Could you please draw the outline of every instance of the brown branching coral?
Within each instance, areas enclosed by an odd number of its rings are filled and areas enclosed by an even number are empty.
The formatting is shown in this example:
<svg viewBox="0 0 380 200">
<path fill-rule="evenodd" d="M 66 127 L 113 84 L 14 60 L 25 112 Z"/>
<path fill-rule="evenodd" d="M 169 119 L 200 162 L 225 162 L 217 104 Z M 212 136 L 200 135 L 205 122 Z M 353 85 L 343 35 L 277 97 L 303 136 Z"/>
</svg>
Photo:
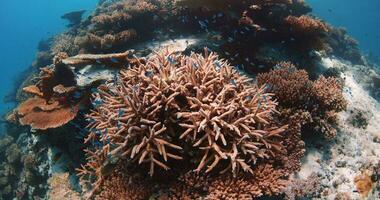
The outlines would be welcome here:
<svg viewBox="0 0 380 200">
<path fill-rule="evenodd" d="M 238 73 L 225 61 L 219 60 L 216 54 L 206 52 L 204 56 L 194 53 L 189 56 L 183 56 L 165 51 L 157 53 L 146 60 L 140 60 L 127 70 L 121 70 L 120 77 L 98 88 L 98 92 L 93 94 L 93 104 L 95 108 L 87 117 L 90 123 L 87 127 L 91 131 L 85 141 L 93 148 L 86 149 L 88 162 L 78 172 L 85 181 L 95 181 L 94 186 L 89 194 L 92 196 L 102 190 L 102 185 L 121 163 L 134 166 L 142 164 L 140 171 L 148 170 L 150 177 L 157 173 L 162 174 L 163 170 L 186 171 L 193 169 L 201 178 L 217 172 L 229 174 L 230 181 L 245 185 L 247 193 L 254 197 L 262 195 L 274 195 L 280 193 L 287 176 L 292 168 L 283 168 L 284 158 L 288 155 L 287 146 L 283 145 L 284 135 L 289 138 L 291 133 L 286 133 L 287 126 L 280 125 L 275 117 L 277 103 L 272 100 L 272 94 L 252 83 L 250 79 Z M 187 191 L 188 197 L 197 195 L 185 188 L 169 189 L 169 196 L 173 197 L 175 191 Z M 210 197 L 220 195 L 208 184 Z M 279 166 L 264 163 L 279 161 Z M 214 176 L 215 187 L 219 187 Z M 219 183 L 224 182 L 221 175 Z"/>
<path fill-rule="evenodd" d="M 239 74 L 225 62 L 218 60 L 214 54 L 204 56 L 193 54 L 188 58 L 167 53 L 161 53 L 136 67 L 121 72 L 120 81 L 101 89 L 99 93 L 94 96 L 95 100 L 103 102 L 89 117 L 95 121 L 88 126 L 93 130 L 109 133 L 100 135 L 99 140 L 104 141 L 109 140 L 111 144 L 116 144 L 115 149 L 110 152 L 111 156 L 132 158 L 137 163 L 150 163 L 150 174 L 153 175 L 154 167 L 158 166 L 166 170 L 170 168 L 167 161 L 171 159 L 183 159 L 181 142 L 188 142 L 200 156 L 197 161 L 196 172 L 204 171 L 208 172 L 219 167 L 223 161 L 228 161 L 224 167 L 224 171 L 230 169 L 235 173 L 239 168 L 252 173 L 251 166 L 259 160 L 271 158 L 276 154 L 284 150 L 279 141 L 280 135 L 286 128 L 277 126 L 272 123 L 272 116 L 275 111 L 276 103 L 271 100 L 271 94 L 265 93 L 264 89 L 249 83 L 249 79 Z M 87 140 L 96 139 L 93 132 Z"/>
<path fill-rule="evenodd" d="M 63 64 L 72 66 L 77 67 L 82 67 L 87 65 L 96 64 L 102 64 L 108 66 L 113 66 L 124 67 L 128 65 L 131 60 L 132 62 L 132 58 L 129 58 L 133 55 L 131 54 L 134 52 L 129 50 L 122 53 L 110 54 L 82 54 L 75 56 L 63 59 L 62 62 Z"/>
<path fill-rule="evenodd" d="M 286 22 L 293 33 L 295 34 L 307 36 L 324 33 L 329 31 L 329 27 L 324 23 L 319 20 L 318 20 L 306 15 L 303 15 L 299 17 L 292 16 L 288 16 L 285 20 L 285 24 Z"/>
<path fill-rule="evenodd" d="M 284 171 L 274 169 L 273 166 L 267 165 L 259 165 L 254 171 L 254 177 L 246 176 L 242 176 L 237 178 L 229 177 L 230 178 L 221 177 L 210 184 L 209 189 L 210 194 L 205 198 L 210 200 L 217 199 L 253 199 L 264 195 L 271 196 L 275 196 L 281 194 L 287 183 L 286 179 L 282 179 L 287 175 Z"/>
<path fill-rule="evenodd" d="M 346 102 L 343 96 L 343 84 L 338 79 L 321 77 L 315 81 L 311 81 L 306 71 L 302 70 L 298 70 L 295 66 L 289 63 L 280 63 L 275 70 L 265 73 L 259 74 L 257 78 L 259 85 L 266 85 L 270 91 L 274 93 L 280 104 L 280 111 L 285 118 L 290 119 L 294 115 L 305 116 L 302 117 L 299 125 L 294 124 L 300 131 L 300 127 L 306 124 L 313 125 L 312 127 L 318 131 L 323 133 L 327 138 L 333 138 L 336 134 L 336 129 L 333 127 L 337 120 L 336 113 L 344 110 L 346 106 Z"/>
<path fill-rule="evenodd" d="M 101 186 L 99 194 L 97 194 L 95 199 L 102 200 L 124 199 L 129 200 L 142 200 L 149 199 L 153 192 L 153 185 L 151 184 L 142 177 L 137 174 L 128 173 L 128 171 L 121 169 L 116 169 L 114 173 L 107 177 L 105 179 Z"/>
</svg>

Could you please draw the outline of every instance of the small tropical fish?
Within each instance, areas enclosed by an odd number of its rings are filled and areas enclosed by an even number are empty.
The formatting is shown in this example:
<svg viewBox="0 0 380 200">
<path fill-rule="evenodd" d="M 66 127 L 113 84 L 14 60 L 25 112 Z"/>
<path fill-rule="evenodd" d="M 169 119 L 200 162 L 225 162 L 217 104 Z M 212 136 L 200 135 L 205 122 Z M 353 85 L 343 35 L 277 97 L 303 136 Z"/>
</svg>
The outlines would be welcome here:
<svg viewBox="0 0 380 200">
<path fill-rule="evenodd" d="M 173 56 L 168 56 L 168 60 L 170 64 L 175 64 L 175 60 L 171 57 Z"/>
<path fill-rule="evenodd" d="M 202 29 L 207 29 L 207 22 L 199 20 L 198 22 Z"/>
<path fill-rule="evenodd" d="M 76 91 L 73 96 L 75 99 L 80 99 L 81 97 L 81 93 L 78 91 Z"/>
<path fill-rule="evenodd" d="M 216 69 L 220 69 L 222 65 L 221 64 L 219 61 L 215 61 L 214 64 L 216 65 Z"/>
<path fill-rule="evenodd" d="M 116 63 L 120 62 L 118 61 L 117 58 L 111 58 L 111 62 Z"/>
<path fill-rule="evenodd" d="M 153 72 L 150 70 L 147 71 L 143 74 L 147 77 L 152 77 L 153 76 Z M 169 62 L 170 62 L 170 61 L 169 60 Z"/>
<path fill-rule="evenodd" d="M 103 100 L 99 98 L 98 98 L 94 100 L 92 104 L 96 107 L 97 107 L 103 104 Z"/>
<path fill-rule="evenodd" d="M 96 88 L 92 88 L 91 91 L 93 93 L 97 93 L 98 91 L 98 89 Z"/>
<path fill-rule="evenodd" d="M 235 80 L 233 79 L 230 81 L 232 85 L 237 86 L 237 84 Z"/>
<path fill-rule="evenodd" d="M 120 117 L 124 115 L 125 113 L 126 112 L 122 109 L 119 109 L 118 113 L 118 117 Z"/>
</svg>

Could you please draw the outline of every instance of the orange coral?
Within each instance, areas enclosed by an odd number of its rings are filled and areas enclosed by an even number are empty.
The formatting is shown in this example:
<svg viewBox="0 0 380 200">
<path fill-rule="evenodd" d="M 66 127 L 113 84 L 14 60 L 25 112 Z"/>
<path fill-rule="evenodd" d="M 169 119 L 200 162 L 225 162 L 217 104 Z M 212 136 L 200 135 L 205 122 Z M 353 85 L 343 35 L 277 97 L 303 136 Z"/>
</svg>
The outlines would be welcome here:
<svg viewBox="0 0 380 200">
<path fill-rule="evenodd" d="M 23 89 L 24 92 L 36 95 L 42 97 L 43 95 L 43 94 L 37 86 L 33 85 L 25 87 Z"/>
<path fill-rule="evenodd" d="M 74 119 L 77 114 L 78 110 L 78 106 L 72 106 L 74 107 L 60 105 L 59 102 L 55 101 L 49 104 L 43 99 L 39 97 L 35 97 L 29 99 L 18 106 L 17 110 L 17 114 L 19 121 L 22 125 L 30 125 L 33 129 L 46 130 L 46 129 L 59 127 Z"/>
<path fill-rule="evenodd" d="M 357 175 L 354 179 L 355 184 L 357 189 L 361 195 L 362 198 L 366 198 L 370 192 L 373 188 L 374 184 L 367 172 L 364 172 L 364 173 Z"/>
</svg>

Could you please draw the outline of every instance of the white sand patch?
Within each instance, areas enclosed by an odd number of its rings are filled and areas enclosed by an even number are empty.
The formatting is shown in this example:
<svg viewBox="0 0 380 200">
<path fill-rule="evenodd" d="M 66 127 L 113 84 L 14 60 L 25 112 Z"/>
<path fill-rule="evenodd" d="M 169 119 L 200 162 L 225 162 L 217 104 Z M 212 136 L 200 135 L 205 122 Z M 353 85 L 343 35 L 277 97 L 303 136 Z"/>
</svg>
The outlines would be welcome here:
<svg viewBox="0 0 380 200">
<path fill-rule="evenodd" d="M 331 143 L 331 146 L 326 145 L 326 148 L 320 149 L 316 149 L 312 148 L 307 150 L 302 168 L 298 175 L 304 178 L 313 172 L 321 173 L 323 178 L 322 184 L 327 195 L 322 198 L 333 200 L 338 192 L 346 192 L 350 195 L 352 199 L 361 199 L 357 191 L 353 180 L 356 175 L 360 173 L 362 167 L 380 162 L 380 144 L 373 141 L 373 137 L 380 132 L 380 104 L 373 98 L 369 94 L 357 81 L 351 66 L 344 62 L 334 58 L 322 58 L 321 65 L 326 68 L 336 67 L 344 70 L 342 77 L 345 81 L 344 95 L 348 103 L 347 111 L 339 113 L 339 130 L 336 140 Z M 368 125 L 365 129 L 354 127 L 349 119 L 352 114 L 351 111 L 357 109 L 369 113 L 367 121 Z M 368 199 L 376 199 L 376 192 L 369 195 Z"/>
</svg>

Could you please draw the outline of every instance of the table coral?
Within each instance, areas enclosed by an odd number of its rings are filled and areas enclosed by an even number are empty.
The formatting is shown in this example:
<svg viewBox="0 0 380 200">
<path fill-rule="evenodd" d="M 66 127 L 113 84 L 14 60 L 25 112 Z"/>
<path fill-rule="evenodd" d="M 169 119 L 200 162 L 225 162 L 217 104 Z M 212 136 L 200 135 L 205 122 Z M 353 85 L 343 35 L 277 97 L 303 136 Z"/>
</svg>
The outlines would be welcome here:
<svg viewBox="0 0 380 200">
<path fill-rule="evenodd" d="M 46 129 L 59 127 L 74 119 L 77 114 L 78 110 L 78 106 L 72 106 L 74 107 L 69 106 L 61 105 L 56 101 L 50 104 L 43 99 L 38 97 L 34 97 L 29 99 L 18 106 L 17 113 L 21 125 L 30 125 L 33 129 L 46 130 Z"/>
</svg>

